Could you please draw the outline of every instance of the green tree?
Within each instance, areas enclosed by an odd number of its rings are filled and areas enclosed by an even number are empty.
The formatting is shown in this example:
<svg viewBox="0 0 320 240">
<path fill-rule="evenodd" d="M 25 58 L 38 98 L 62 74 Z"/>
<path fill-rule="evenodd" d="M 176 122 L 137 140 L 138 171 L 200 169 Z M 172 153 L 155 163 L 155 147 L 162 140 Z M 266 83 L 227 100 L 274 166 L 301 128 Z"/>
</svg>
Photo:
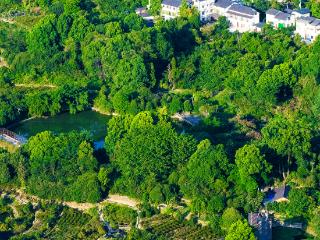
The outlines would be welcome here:
<svg viewBox="0 0 320 240">
<path fill-rule="evenodd" d="M 0 152 L 0 184 L 4 184 L 9 182 L 11 179 L 8 163 L 7 165 L 8 158 L 8 154 Z"/>
<path fill-rule="evenodd" d="M 221 217 L 221 221 L 220 225 L 223 230 L 229 233 L 235 227 L 231 228 L 234 223 L 238 221 L 240 221 L 241 223 L 242 217 L 239 211 L 234 208 L 226 208 Z"/>
<path fill-rule="evenodd" d="M 32 53 L 38 58 L 48 58 L 52 56 L 56 53 L 61 49 L 60 38 L 58 32 L 56 28 L 56 17 L 53 15 L 48 15 L 43 18 L 32 28 L 27 37 L 28 50 Z"/>
<path fill-rule="evenodd" d="M 292 217 L 299 217 L 303 216 L 304 217 L 308 217 L 312 214 L 312 210 L 314 207 L 314 202 L 312 198 L 313 197 L 308 196 L 307 192 L 303 189 L 291 189 L 288 197 L 289 201 L 287 205 L 286 210 L 287 214 Z"/>
<path fill-rule="evenodd" d="M 121 26 L 119 22 L 110 22 L 105 24 L 105 28 L 106 36 L 110 38 L 111 38 L 123 33 L 122 27 Z"/>
<path fill-rule="evenodd" d="M 255 237 L 252 229 L 246 221 L 244 221 L 238 220 L 231 225 L 225 238 L 225 240 L 253 240 L 257 239 Z"/>
<path fill-rule="evenodd" d="M 159 15 L 161 10 L 161 0 L 151 0 L 150 5 L 150 10 L 149 10 L 152 15 Z"/>
<path fill-rule="evenodd" d="M 319 1 L 315 0 L 311 0 L 307 2 L 307 6 L 309 7 L 311 11 L 313 16 L 317 18 L 320 18 L 320 5 Z"/>
<path fill-rule="evenodd" d="M 315 232 L 317 237 L 316 239 L 319 239 L 320 235 L 320 208 L 318 207 L 314 209 L 312 214 L 312 218 L 311 219 L 310 224 Z"/>
<path fill-rule="evenodd" d="M 73 199 L 74 201 L 81 202 L 89 202 L 93 203 L 98 202 L 101 198 L 101 196 L 97 174 L 93 172 L 88 172 L 84 174 L 79 176 L 75 182 L 71 185 L 67 191 L 69 195 L 69 199 Z"/>
<path fill-rule="evenodd" d="M 96 159 L 93 155 L 93 151 L 94 151 L 92 146 L 89 142 L 85 141 L 84 141 L 80 143 L 78 150 L 78 164 L 82 173 L 84 173 L 88 171 L 93 171 L 97 169 L 97 167 L 98 163 Z"/>
<path fill-rule="evenodd" d="M 303 118 L 299 118 L 296 116 L 286 116 L 279 115 L 271 119 L 261 131 L 263 136 L 264 140 L 269 147 L 275 150 L 278 154 L 283 156 L 287 156 L 287 171 L 288 175 L 291 167 L 292 158 L 301 159 L 305 154 L 309 154 L 311 145 L 310 142 L 312 135 L 311 131 L 312 129 L 309 123 Z M 284 178 L 285 177 L 284 170 L 283 171 Z"/>
<path fill-rule="evenodd" d="M 202 200 L 204 205 L 208 207 L 208 210 L 217 210 L 214 212 L 219 212 L 224 204 L 224 192 L 228 186 L 225 180 L 225 176 L 229 171 L 229 161 L 222 145 L 212 146 L 208 139 L 202 141 L 198 144 L 196 152 L 191 156 L 185 168 L 182 170 L 179 182 L 182 192 L 193 200 L 198 201 Z"/>
<path fill-rule="evenodd" d="M 103 191 L 106 191 L 109 186 L 110 183 L 112 179 L 110 178 L 112 177 L 111 175 L 113 171 L 113 168 L 109 166 L 101 166 L 98 173 L 98 179 L 100 183 L 101 187 Z"/>
<path fill-rule="evenodd" d="M 267 178 L 267 174 L 271 172 L 271 166 L 266 161 L 264 157 L 260 152 L 259 148 L 252 144 L 250 145 L 246 145 L 236 151 L 235 159 L 236 165 L 239 173 L 240 181 L 242 185 L 246 186 L 247 191 L 255 191 L 258 187 L 257 179 L 261 176 L 266 182 Z"/>
<path fill-rule="evenodd" d="M 135 196 L 151 189 L 155 187 L 156 182 L 162 183 L 176 168 L 180 164 L 185 163 L 191 154 L 195 147 L 195 140 L 186 135 L 181 135 L 177 134 L 170 124 L 163 119 L 158 119 L 149 112 L 141 112 L 133 118 L 129 128 L 116 144 L 114 150 L 112 157 L 112 161 L 118 168 L 121 172 L 122 177 L 118 181 L 125 181 L 126 186 L 122 186 L 122 191 L 126 191 L 130 194 Z"/>
</svg>

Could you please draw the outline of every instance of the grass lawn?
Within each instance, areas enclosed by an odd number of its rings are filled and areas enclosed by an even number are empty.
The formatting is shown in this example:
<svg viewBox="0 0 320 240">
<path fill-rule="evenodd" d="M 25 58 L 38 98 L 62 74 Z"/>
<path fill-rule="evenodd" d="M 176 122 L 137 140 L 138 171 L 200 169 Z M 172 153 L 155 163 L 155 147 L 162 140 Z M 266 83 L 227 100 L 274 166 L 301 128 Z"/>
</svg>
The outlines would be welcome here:
<svg viewBox="0 0 320 240">
<path fill-rule="evenodd" d="M 288 228 L 282 227 L 276 227 L 278 228 L 273 228 L 272 237 L 273 240 L 296 240 L 309 239 L 313 239 L 312 236 L 309 235 L 303 231 L 299 229 Z"/>
</svg>

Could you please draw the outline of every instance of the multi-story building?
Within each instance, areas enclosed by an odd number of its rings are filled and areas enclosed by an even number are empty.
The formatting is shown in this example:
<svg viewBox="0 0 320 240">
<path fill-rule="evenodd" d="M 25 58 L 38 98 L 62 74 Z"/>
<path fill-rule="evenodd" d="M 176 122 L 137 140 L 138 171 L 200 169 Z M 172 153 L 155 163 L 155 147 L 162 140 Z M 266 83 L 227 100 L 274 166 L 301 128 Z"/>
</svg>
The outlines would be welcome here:
<svg viewBox="0 0 320 240">
<path fill-rule="evenodd" d="M 230 31 L 237 31 L 241 33 L 244 32 L 260 31 L 260 17 L 259 12 L 252 8 L 238 4 L 232 4 L 228 9 L 226 13 L 226 16 L 230 23 Z"/>
<path fill-rule="evenodd" d="M 295 33 L 300 35 L 303 40 L 307 42 L 311 42 L 315 40 L 318 35 L 319 37 L 320 33 L 320 19 L 319 19 L 312 17 L 301 17 L 296 20 L 296 29 Z"/>
<path fill-rule="evenodd" d="M 270 24 L 275 28 L 281 28 L 294 26 L 295 23 L 294 19 L 291 14 L 287 13 L 274 9 L 269 9 L 266 13 L 266 23 Z"/>
<path fill-rule="evenodd" d="M 233 3 L 234 4 L 231 0 L 218 0 L 214 3 L 212 11 L 214 18 L 217 19 L 222 16 L 226 16 L 227 11 L 230 7 Z"/>
<path fill-rule="evenodd" d="M 198 9 L 200 16 L 200 20 L 203 21 L 207 21 L 212 20 L 213 16 L 213 8 L 215 1 L 216 0 L 193 0 L 192 3 L 193 6 Z"/>
<path fill-rule="evenodd" d="M 181 4 L 182 3 L 181 0 L 163 0 L 163 1 L 161 5 L 162 9 L 161 10 L 161 15 L 165 20 L 169 20 L 178 17 L 179 15 Z"/>
<path fill-rule="evenodd" d="M 285 12 L 292 15 L 290 16 L 295 23 L 297 19 L 301 17 L 310 17 L 310 10 L 306 8 L 302 8 L 297 10 L 286 9 Z"/>
</svg>

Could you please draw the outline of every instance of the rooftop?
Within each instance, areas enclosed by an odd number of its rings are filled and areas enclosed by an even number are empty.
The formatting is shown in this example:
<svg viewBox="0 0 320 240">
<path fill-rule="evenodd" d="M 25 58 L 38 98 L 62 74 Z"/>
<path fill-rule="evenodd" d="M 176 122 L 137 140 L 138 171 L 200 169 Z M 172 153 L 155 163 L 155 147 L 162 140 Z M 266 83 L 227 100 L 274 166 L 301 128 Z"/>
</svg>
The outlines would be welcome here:
<svg viewBox="0 0 320 240">
<path fill-rule="evenodd" d="M 280 20 L 286 20 L 290 19 L 291 15 L 287 13 L 281 12 L 280 12 L 274 17 Z"/>
<path fill-rule="evenodd" d="M 266 14 L 275 16 L 280 13 L 282 12 L 280 11 L 272 8 L 268 10 L 267 9 Z"/>
<path fill-rule="evenodd" d="M 222 8 L 227 8 L 233 4 L 233 2 L 229 0 L 218 0 L 213 4 L 216 6 Z"/>
<path fill-rule="evenodd" d="M 234 4 L 229 8 L 228 13 L 234 14 L 245 17 L 252 17 L 257 14 L 257 11 L 255 9 L 245 6 L 238 4 Z"/>
<path fill-rule="evenodd" d="M 289 190 L 290 192 L 290 187 L 288 186 L 283 186 L 279 188 L 275 188 L 274 190 L 275 194 L 273 198 L 273 202 L 274 201 L 278 200 L 282 198 L 287 198 L 288 196 Z"/>
<path fill-rule="evenodd" d="M 162 3 L 164 5 L 166 5 L 176 7 L 180 7 L 181 3 L 181 0 L 163 0 Z"/>
<path fill-rule="evenodd" d="M 281 11 L 274 9 L 270 8 L 272 9 L 269 9 L 266 13 L 267 15 L 271 15 L 275 17 L 277 19 L 282 20 L 286 20 L 290 19 L 291 15 L 292 14 L 286 13 L 285 13 Z"/>
<path fill-rule="evenodd" d="M 319 19 L 312 17 L 300 17 L 302 18 L 298 18 L 297 21 L 307 22 L 309 24 L 313 26 L 319 26 L 320 24 L 320 19 Z"/>
</svg>

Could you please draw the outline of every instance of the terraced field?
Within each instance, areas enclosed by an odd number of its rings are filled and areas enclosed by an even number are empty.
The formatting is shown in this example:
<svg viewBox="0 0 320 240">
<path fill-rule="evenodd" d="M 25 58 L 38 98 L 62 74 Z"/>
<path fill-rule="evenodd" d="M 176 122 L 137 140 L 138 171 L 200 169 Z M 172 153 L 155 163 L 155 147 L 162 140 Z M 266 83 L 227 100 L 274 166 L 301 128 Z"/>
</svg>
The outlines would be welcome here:
<svg viewBox="0 0 320 240">
<path fill-rule="evenodd" d="M 168 215 L 157 215 L 148 219 L 144 219 L 141 223 L 142 227 L 148 231 L 158 236 L 162 236 L 168 239 L 179 240 L 192 240 L 219 239 L 219 237 L 214 234 L 209 227 L 203 227 L 199 225 L 190 225 L 185 222 L 181 222 Z"/>
</svg>

